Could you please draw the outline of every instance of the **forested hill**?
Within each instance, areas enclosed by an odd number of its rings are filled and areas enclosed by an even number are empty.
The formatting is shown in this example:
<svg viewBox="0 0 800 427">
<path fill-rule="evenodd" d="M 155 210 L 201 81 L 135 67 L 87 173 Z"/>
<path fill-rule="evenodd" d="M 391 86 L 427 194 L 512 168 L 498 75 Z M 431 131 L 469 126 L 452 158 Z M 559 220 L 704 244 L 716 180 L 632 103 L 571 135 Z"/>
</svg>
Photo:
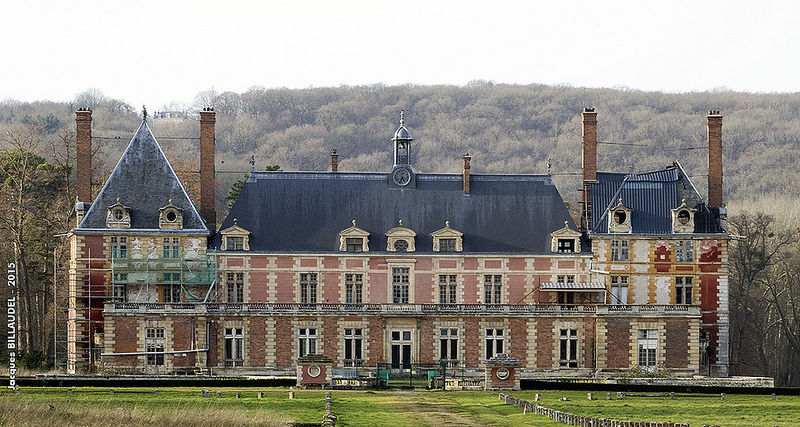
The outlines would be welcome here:
<svg viewBox="0 0 800 427">
<path fill-rule="evenodd" d="M 412 163 L 417 172 L 460 173 L 462 154 L 472 155 L 472 173 L 548 173 L 548 165 L 565 199 L 576 201 L 581 163 L 581 110 L 592 106 L 598 113 L 598 140 L 605 143 L 598 148 L 599 171 L 642 172 L 662 168 L 677 160 L 682 163 L 703 195 L 706 187 L 706 113 L 718 109 L 724 117 L 723 134 L 725 200 L 732 202 L 767 196 L 800 198 L 800 146 L 800 94 L 754 94 L 720 91 L 677 94 L 610 89 L 592 89 L 561 86 L 495 84 L 479 80 L 465 86 L 387 86 L 379 85 L 295 90 L 253 88 L 244 93 L 206 91 L 199 94 L 190 110 L 212 104 L 217 112 L 217 171 L 221 171 L 217 194 L 222 199 L 232 182 L 251 169 L 251 155 L 258 170 L 277 163 L 284 170 L 329 170 L 331 149 L 339 151 L 340 171 L 389 171 L 391 167 L 391 138 L 399 123 L 400 110 L 405 110 L 405 123 L 413 136 Z M 48 129 L 74 125 L 72 109 L 87 105 L 94 109 L 93 136 L 121 139 L 103 139 L 104 168 L 98 175 L 107 176 L 141 119 L 141 109 L 88 90 L 70 104 L 44 102 L 24 103 L 7 100 L 0 103 L 0 129 L 32 123 Z M 197 120 L 155 119 L 151 126 L 177 168 L 188 173 L 198 165 L 197 141 L 192 139 L 166 139 L 199 135 Z"/>
</svg>

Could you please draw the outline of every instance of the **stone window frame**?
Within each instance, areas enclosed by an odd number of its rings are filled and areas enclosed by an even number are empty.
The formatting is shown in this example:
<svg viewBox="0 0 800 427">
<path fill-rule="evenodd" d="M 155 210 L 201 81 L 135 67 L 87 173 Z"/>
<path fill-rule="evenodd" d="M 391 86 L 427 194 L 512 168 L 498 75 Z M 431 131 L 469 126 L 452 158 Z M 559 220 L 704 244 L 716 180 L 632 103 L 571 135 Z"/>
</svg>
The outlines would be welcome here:
<svg viewBox="0 0 800 427">
<path fill-rule="evenodd" d="M 319 328 L 315 326 L 301 326 L 297 332 L 297 341 L 298 345 L 297 349 L 299 358 L 309 354 L 322 354 L 318 352 L 318 342 L 321 342 L 319 334 L 318 335 Z"/>
<path fill-rule="evenodd" d="M 128 259 L 130 253 L 128 249 L 128 241 L 127 236 L 109 236 L 109 251 L 112 260 L 123 260 Z"/>
<path fill-rule="evenodd" d="M 237 325 L 226 325 L 223 329 L 223 359 L 226 367 L 239 367 L 244 366 L 245 352 L 245 329 L 243 325 Z"/>
<path fill-rule="evenodd" d="M 675 305 L 692 305 L 694 296 L 694 276 L 677 276 L 674 278 L 675 300 Z"/>
<path fill-rule="evenodd" d="M 181 272 L 162 272 L 161 295 L 162 302 L 167 303 L 181 303 L 182 288 Z"/>
<path fill-rule="evenodd" d="M 484 354 L 488 360 L 500 354 L 507 353 L 506 332 L 507 328 L 505 328 L 503 324 L 499 326 L 487 326 L 483 328 L 484 343 Z M 499 342 L 499 348 L 497 347 Z"/>
<path fill-rule="evenodd" d="M 356 272 L 348 272 L 344 274 L 344 288 L 342 294 L 345 304 L 359 305 L 364 303 L 365 290 L 364 283 L 364 278 L 366 275 L 362 272 L 354 273 Z"/>
<path fill-rule="evenodd" d="M 339 246 L 339 251 L 344 252 L 369 252 L 369 237 L 370 233 L 356 226 L 356 220 L 352 220 L 352 226 L 339 232 L 338 234 Z M 348 244 L 348 239 L 358 239 L 358 238 L 362 239 L 360 251 L 356 250 L 347 250 L 353 246 Z"/>
<path fill-rule="evenodd" d="M 630 262 L 630 241 L 626 239 L 613 239 L 609 241 L 610 247 L 610 262 Z"/>
<path fill-rule="evenodd" d="M 673 246 L 675 257 L 675 263 L 694 263 L 694 241 L 690 239 L 685 240 L 676 240 L 673 242 Z"/>
<path fill-rule="evenodd" d="M 629 305 L 630 295 L 630 277 L 627 275 L 609 275 L 609 301 L 611 305 Z M 614 292 L 614 288 L 626 288 L 625 295 L 627 301 L 614 301 L 613 298 L 615 297 Z M 616 295 L 617 299 L 619 299 L 619 295 Z"/>
<path fill-rule="evenodd" d="M 166 346 L 166 335 L 165 328 L 161 326 L 148 327 L 145 328 L 145 351 L 148 353 L 164 353 Z M 165 354 L 146 354 L 146 366 L 165 366 Z"/>
<path fill-rule="evenodd" d="M 244 272 L 238 271 L 231 271 L 226 273 L 225 280 L 226 303 L 230 303 L 238 304 L 244 302 L 245 275 Z"/>
<path fill-rule="evenodd" d="M 503 280 L 504 278 L 502 273 L 487 273 L 489 272 L 483 274 L 484 281 L 483 282 L 483 304 L 504 304 L 504 284 Z"/>
<path fill-rule="evenodd" d="M 180 237 L 168 237 L 162 237 L 162 258 L 169 259 L 177 259 L 181 258 L 182 243 Z"/>
<path fill-rule="evenodd" d="M 434 252 L 450 253 L 455 252 L 463 252 L 463 232 L 450 228 L 450 222 L 446 220 L 444 228 L 434 231 L 431 235 L 433 240 L 432 247 Z M 453 239 L 455 244 L 454 251 L 446 250 L 442 250 L 442 240 Z"/>
<path fill-rule="evenodd" d="M 247 230 L 239 226 L 235 217 L 234 221 L 234 225 L 225 229 L 220 231 L 221 237 L 221 241 L 220 250 L 225 251 L 231 250 L 232 251 L 237 249 L 229 248 L 229 243 L 228 238 L 242 238 L 242 251 L 250 251 L 250 246 L 249 244 L 251 233 Z"/>
<path fill-rule="evenodd" d="M 183 209 L 172 204 L 172 200 L 170 199 L 167 205 L 159 209 L 159 229 L 183 229 Z"/>
<path fill-rule="evenodd" d="M 672 226 L 673 233 L 680 234 L 689 234 L 694 233 L 695 226 L 694 223 L 694 217 L 696 209 L 689 207 L 684 198 L 680 206 L 671 210 Z"/>
<path fill-rule="evenodd" d="M 441 326 L 436 328 L 439 347 L 439 363 L 447 363 L 447 367 L 454 367 L 458 366 L 460 359 L 461 351 L 460 347 L 461 343 L 461 328 L 457 326 Z"/>
<path fill-rule="evenodd" d="M 367 328 L 363 326 L 352 327 L 346 325 L 342 330 L 342 341 L 343 345 L 342 360 L 345 367 L 359 367 L 363 364 L 365 351 L 366 337 L 366 332 Z M 349 352 L 351 357 L 347 358 Z"/>
<path fill-rule="evenodd" d="M 580 368 L 580 347 L 579 328 L 574 325 L 562 325 L 558 329 L 559 333 L 558 338 L 558 357 L 559 367 L 564 368 Z M 561 357 L 565 354 L 566 352 L 566 357 Z M 574 354 L 575 357 L 570 357 Z"/>
<path fill-rule="evenodd" d="M 395 227 L 386 232 L 387 242 L 386 250 L 390 252 L 400 253 L 411 252 L 415 252 L 416 250 L 415 244 L 416 232 L 415 232 L 409 228 L 403 226 L 403 221 L 399 220 L 399 227 Z M 407 247 L 405 251 L 397 251 L 397 241 L 403 240 L 407 243 Z"/>
<path fill-rule="evenodd" d="M 119 197 L 114 205 L 108 206 L 106 220 L 106 228 L 113 229 L 130 229 L 131 223 L 131 208 L 120 203 Z"/>
<path fill-rule="evenodd" d="M 319 280 L 320 275 L 317 271 L 299 272 L 298 279 L 298 297 L 301 304 L 317 304 L 321 290 Z"/>
<path fill-rule="evenodd" d="M 659 359 L 658 351 L 659 347 L 659 328 L 654 328 L 641 327 L 637 329 L 636 336 L 636 347 L 637 351 L 636 356 L 637 366 L 644 368 L 652 369 L 657 366 Z"/>
<path fill-rule="evenodd" d="M 415 259 L 387 259 L 387 298 L 389 303 L 394 303 L 394 269 L 399 268 L 408 268 L 408 302 L 401 302 L 398 304 L 413 304 L 415 299 L 415 272 L 414 268 L 416 261 Z"/>
<path fill-rule="evenodd" d="M 571 253 L 580 252 L 580 243 L 581 233 L 575 230 L 570 229 L 568 221 L 564 221 L 564 228 L 555 231 L 550 234 L 551 252 L 558 253 Z M 561 241 L 572 241 L 572 252 L 561 250 L 560 245 Z"/>
<path fill-rule="evenodd" d="M 459 304 L 459 290 L 458 288 L 459 280 L 458 274 L 438 274 L 438 288 L 438 296 L 437 301 L 441 304 Z"/>
<path fill-rule="evenodd" d="M 608 219 L 608 233 L 632 233 L 631 221 L 632 209 L 624 205 L 621 198 L 620 198 L 617 205 L 608 209 L 607 213 Z"/>
</svg>

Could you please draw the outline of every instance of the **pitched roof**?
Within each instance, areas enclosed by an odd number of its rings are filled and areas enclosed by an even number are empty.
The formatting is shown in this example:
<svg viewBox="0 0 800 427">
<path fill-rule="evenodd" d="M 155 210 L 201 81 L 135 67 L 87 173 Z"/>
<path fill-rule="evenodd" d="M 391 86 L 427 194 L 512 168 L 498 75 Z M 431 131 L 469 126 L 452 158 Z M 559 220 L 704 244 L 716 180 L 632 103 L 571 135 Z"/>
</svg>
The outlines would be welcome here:
<svg viewBox="0 0 800 427">
<path fill-rule="evenodd" d="M 207 227 L 147 124 L 142 123 L 110 176 L 77 229 L 105 229 L 107 209 L 118 202 L 130 208 L 131 223 L 129 229 L 159 229 L 159 210 L 170 203 L 183 210 L 183 232 L 187 231 L 208 233 Z"/>
<path fill-rule="evenodd" d="M 597 172 L 597 182 L 591 185 L 592 219 L 591 233 L 608 233 L 608 211 L 622 199 L 623 205 L 631 209 L 631 233 L 672 234 L 672 221 L 671 210 L 679 207 L 684 202 L 695 210 L 695 233 L 720 233 L 724 232 L 719 223 L 719 208 L 708 207 L 679 163 L 675 161 L 673 165 L 663 170 L 637 174 L 605 173 Z"/>
<path fill-rule="evenodd" d="M 352 226 L 352 220 L 356 220 L 358 227 L 370 233 L 369 242 L 370 251 L 386 251 L 386 233 L 402 220 L 404 226 L 416 231 L 416 252 L 432 252 L 432 233 L 443 228 L 448 220 L 452 229 L 463 232 L 463 251 L 470 252 L 550 252 L 549 234 L 563 227 L 566 220 L 575 226 L 563 201 L 550 177 L 546 175 L 471 175 L 470 195 L 463 195 L 462 175 L 446 174 L 416 174 L 416 188 L 398 188 L 390 185 L 387 173 L 280 172 L 253 172 L 250 176 L 239 197 L 220 228 L 228 228 L 236 218 L 240 226 L 251 232 L 250 249 L 254 251 L 334 252 L 339 250 L 338 233 Z M 219 234 L 211 244 L 218 249 L 221 240 Z"/>
</svg>

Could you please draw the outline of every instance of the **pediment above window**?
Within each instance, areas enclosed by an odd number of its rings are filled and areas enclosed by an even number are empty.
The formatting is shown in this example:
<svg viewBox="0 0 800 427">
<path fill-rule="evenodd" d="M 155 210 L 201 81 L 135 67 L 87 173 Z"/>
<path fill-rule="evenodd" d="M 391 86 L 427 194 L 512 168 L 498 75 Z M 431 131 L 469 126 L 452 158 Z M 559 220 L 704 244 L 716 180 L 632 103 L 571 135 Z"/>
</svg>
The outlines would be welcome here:
<svg viewBox="0 0 800 427">
<path fill-rule="evenodd" d="M 690 208 L 686 203 L 684 199 L 679 207 L 671 210 L 673 233 L 693 233 L 695 228 L 694 221 L 694 216 L 696 209 Z"/>
<path fill-rule="evenodd" d="M 230 227 L 220 231 L 221 237 L 221 241 L 220 250 L 226 251 L 250 251 L 249 241 L 251 234 L 249 231 L 237 225 L 237 219 L 234 219 L 234 225 Z"/>
<path fill-rule="evenodd" d="M 551 251 L 554 252 L 568 253 L 575 252 L 580 252 L 580 243 L 581 233 L 575 230 L 570 229 L 567 221 L 565 221 L 564 228 L 555 231 L 550 234 L 551 246 Z"/>
<path fill-rule="evenodd" d="M 106 220 L 106 227 L 114 229 L 129 229 L 131 223 L 130 208 L 120 203 L 119 197 L 116 203 L 108 208 Z"/>
<path fill-rule="evenodd" d="M 631 216 L 632 210 L 624 205 L 621 198 L 620 198 L 617 205 L 609 209 L 608 214 L 608 229 L 610 233 L 631 233 Z"/>
<path fill-rule="evenodd" d="M 171 198 L 168 205 L 161 208 L 159 212 L 159 227 L 162 229 L 183 229 L 183 209 L 172 204 Z"/>
<path fill-rule="evenodd" d="M 356 252 L 365 252 L 369 251 L 368 239 L 370 233 L 356 226 L 356 220 L 352 220 L 352 226 L 339 232 L 339 251 Z"/>
<path fill-rule="evenodd" d="M 386 233 L 387 239 L 387 251 L 394 252 L 415 252 L 415 241 L 416 233 L 412 230 L 403 226 L 402 220 L 399 221 L 399 226 L 391 229 Z"/>
<path fill-rule="evenodd" d="M 433 240 L 433 252 L 463 252 L 463 233 L 454 229 L 450 228 L 450 224 L 447 220 L 445 223 L 445 227 L 431 233 Z"/>
</svg>

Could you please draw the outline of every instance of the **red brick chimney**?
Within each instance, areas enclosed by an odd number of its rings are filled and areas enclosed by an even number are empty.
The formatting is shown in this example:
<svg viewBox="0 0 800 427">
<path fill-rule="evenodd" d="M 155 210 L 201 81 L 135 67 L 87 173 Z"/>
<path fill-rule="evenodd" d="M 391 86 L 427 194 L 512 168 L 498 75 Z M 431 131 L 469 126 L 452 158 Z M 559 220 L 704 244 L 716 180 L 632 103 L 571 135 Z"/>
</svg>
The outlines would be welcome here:
<svg viewBox="0 0 800 427">
<path fill-rule="evenodd" d="M 593 108 L 585 108 L 582 114 L 582 171 L 583 189 L 582 202 L 583 208 L 581 224 L 581 229 L 586 232 L 591 226 L 591 196 L 590 191 L 592 182 L 596 181 L 597 177 L 597 114 Z"/>
<path fill-rule="evenodd" d="M 712 207 L 722 207 L 723 199 L 723 176 L 722 153 L 722 123 L 723 117 L 718 110 L 710 110 L 707 117 L 708 137 L 708 205 Z"/>
<path fill-rule="evenodd" d="M 463 157 L 463 167 L 462 171 L 463 179 L 463 192 L 466 196 L 470 194 L 470 172 L 471 166 L 470 164 L 471 158 L 467 152 Z"/>
<path fill-rule="evenodd" d="M 205 107 L 200 113 L 200 212 L 209 227 L 213 232 L 216 228 L 215 189 L 215 113 L 212 107 Z"/>
<path fill-rule="evenodd" d="M 79 108 L 76 112 L 76 156 L 77 196 L 78 202 L 92 202 L 91 179 L 91 131 L 92 111 L 88 108 Z"/>
<path fill-rule="evenodd" d="M 331 153 L 331 171 L 334 172 L 338 172 L 338 155 L 336 149 L 333 149 Z"/>
</svg>

